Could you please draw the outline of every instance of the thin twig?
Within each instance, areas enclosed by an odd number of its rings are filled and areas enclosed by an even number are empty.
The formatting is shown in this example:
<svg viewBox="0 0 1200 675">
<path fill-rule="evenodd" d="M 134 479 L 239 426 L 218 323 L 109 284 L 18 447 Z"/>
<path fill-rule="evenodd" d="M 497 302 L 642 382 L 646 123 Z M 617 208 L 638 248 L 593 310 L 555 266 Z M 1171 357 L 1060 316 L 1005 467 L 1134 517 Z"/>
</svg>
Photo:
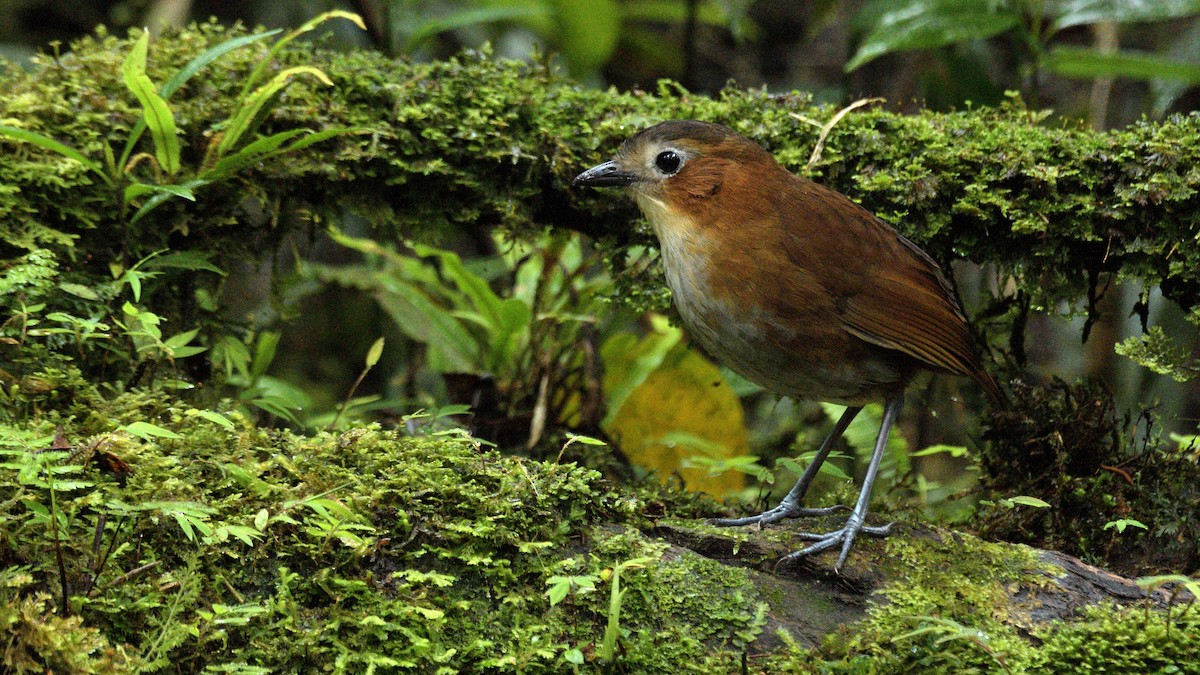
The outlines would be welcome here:
<svg viewBox="0 0 1200 675">
<path fill-rule="evenodd" d="M 539 383 L 537 398 L 530 424 L 530 433 L 526 449 L 532 449 L 539 441 L 544 431 L 549 409 L 548 397 L 550 380 L 550 371 L 548 365 Z"/>
<path fill-rule="evenodd" d="M 885 102 L 885 98 L 875 97 L 860 99 L 839 110 L 830 120 L 823 125 L 808 117 L 794 113 L 788 113 L 794 118 L 815 126 L 819 126 L 821 130 L 811 155 L 805 167 L 806 173 L 819 160 L 825 145 L 827 137 L 837 123 L 847 114 L 855 109 L 869 104 Z"/>
<path fill-rule="evenodd" d="M 59 536 L 57 503 L 55 496 L 55 491 L 52 486 L 50 491 L 51 501 L 51 527 L 54 540 L 54 545 L 57 564 L 60 577 L 62 598 L 61 603 L 63 616 L 68 617 L 71 613 L 68 598 L 68 584 L 62 550 L 62 544 Z"/>
<path fill-rule="evenodd" d="M 84 594 L 90 597 L 106 564 L 115 548 L 120 530 L 129 515 L 123 515 L 114 528 L 114 532 L 104 556 L 98 562 L 95 566 L 94 573 L 87 589 Z M 101 533 L 97 532 L 97 538 L 99 538 Z"/>
<path fill-rule="evenodd" d="M 105 585 L 103 589 L 113 588 L 160 565 L 162 561 L 154 561 L 138 567 L 118 577 L 111 582 Z M 94 590 L 93 593 L 89 593 L 89 597 L 94 596 Z"/>
<path fill-rule="evenodd" d="M 1136 486 L 1132 478 L 1128 472 L 1118 467 L 1102 464 L 1101 463 L 1100 468 L 1114 473 L 1120 476 L 1132 486 Z"/>
</svg>

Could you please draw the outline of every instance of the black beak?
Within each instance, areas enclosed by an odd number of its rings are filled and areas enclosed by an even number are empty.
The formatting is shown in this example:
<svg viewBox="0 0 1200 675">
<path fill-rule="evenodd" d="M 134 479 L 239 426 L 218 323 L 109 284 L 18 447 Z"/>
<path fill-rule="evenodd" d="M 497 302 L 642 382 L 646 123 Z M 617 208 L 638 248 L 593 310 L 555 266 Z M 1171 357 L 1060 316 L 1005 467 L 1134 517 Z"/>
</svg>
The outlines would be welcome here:
<svg viewBox="0 0 1200 675">
<path fill-rule="evenodd" d="M 589 169 L 575 177 L 572 183 L 573 186 L 589 186 L 596 187 L 627 186 L 633 184 L 637 178 L 632 173 L 622 170 L 615 161 L 608 161 Z"/>
</svg>

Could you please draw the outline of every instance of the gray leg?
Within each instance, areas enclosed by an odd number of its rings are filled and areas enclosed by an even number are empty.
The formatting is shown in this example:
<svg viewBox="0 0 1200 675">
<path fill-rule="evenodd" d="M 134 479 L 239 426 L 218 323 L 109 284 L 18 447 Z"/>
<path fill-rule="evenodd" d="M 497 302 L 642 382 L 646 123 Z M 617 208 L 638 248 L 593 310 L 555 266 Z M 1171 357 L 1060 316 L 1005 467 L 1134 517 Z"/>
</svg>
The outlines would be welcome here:
<svg viewBox="0 0 1200 675">
<path fill-rule="evenodd" d="M 802 550 L 792 553 L 780 560 L 780 563 L 790 562 L 805 556 L 823 551 L 841 544 L 841 552 L 834 567 L 835 573 L 843 565 L 855 538 L 860 532 L 871 536 L 882 537 L 889 533 L 892 524 L 879 527 L 864 526 L 868 509 L 871 492 L 887 442 L 888 435 L 902 405 L 902 396 L 898 395 L 886 403 L 879 433 L 858 500 L 850 516 L 843 527 L 836 531 L 824 534 L 800 533 L 800 538 L 816 542 Z"/>
<path fill-rule="evenodd" d="M 763 525 L 778 521 L 784 518 L 825 515 L 847 507 L 837 506 L 820 509 L 804 509 L 799 506 L 810 485 L 836 442 L 842 435 L 851 422 L 861 410 L 861 405 L 847 408 L 822 443 L 812 461 L 793 487 L 778 506 L 755 516 L 733 519 L 711 519 L 709 523 L 720 527 L 737 526 L 757 523 Z"/>
</svg>

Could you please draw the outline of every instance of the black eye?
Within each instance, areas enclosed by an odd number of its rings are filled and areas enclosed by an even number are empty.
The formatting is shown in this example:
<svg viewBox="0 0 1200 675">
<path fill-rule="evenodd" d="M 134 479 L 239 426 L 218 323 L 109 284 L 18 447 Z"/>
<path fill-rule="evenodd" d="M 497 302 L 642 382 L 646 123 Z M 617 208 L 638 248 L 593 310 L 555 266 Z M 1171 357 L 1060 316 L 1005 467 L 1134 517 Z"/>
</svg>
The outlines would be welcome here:
<svg viewBox="0 0 1200 675">
<path fill-rule="evenodd" d="M 674 151 L 670 150 L 666 150 L 658 154 L 655 160 L 656 167 L 665 174 L 674 174 L 679 168 L 682 161 L 678 154 Z"/>
</svg>

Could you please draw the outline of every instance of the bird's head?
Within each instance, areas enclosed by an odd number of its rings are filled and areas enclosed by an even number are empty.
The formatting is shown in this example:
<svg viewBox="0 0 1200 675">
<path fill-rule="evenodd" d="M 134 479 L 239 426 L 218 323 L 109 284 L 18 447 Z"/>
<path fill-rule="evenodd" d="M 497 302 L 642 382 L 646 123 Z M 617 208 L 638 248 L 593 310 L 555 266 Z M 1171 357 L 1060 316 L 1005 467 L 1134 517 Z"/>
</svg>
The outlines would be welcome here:
<svg viewBox="0 0 1200 675">
<path fill-rule="evenodd" d="M 675 120 L 661 123 L 640 131 L 625 141 L 613 159 L 589 169 L 575 177 L 573 185 L 600 187 L 629 187 L 644 212 L 664 207 L 673 212 L 685 212 L 699 207 L 698 200 L 707 200 L 717 195 L 723 187 L 733 185 L 753 176 L 773 177 L 780 168 L 771 155 L 758 145 L 725 126 L 692 120 Z"/>
</svg>

